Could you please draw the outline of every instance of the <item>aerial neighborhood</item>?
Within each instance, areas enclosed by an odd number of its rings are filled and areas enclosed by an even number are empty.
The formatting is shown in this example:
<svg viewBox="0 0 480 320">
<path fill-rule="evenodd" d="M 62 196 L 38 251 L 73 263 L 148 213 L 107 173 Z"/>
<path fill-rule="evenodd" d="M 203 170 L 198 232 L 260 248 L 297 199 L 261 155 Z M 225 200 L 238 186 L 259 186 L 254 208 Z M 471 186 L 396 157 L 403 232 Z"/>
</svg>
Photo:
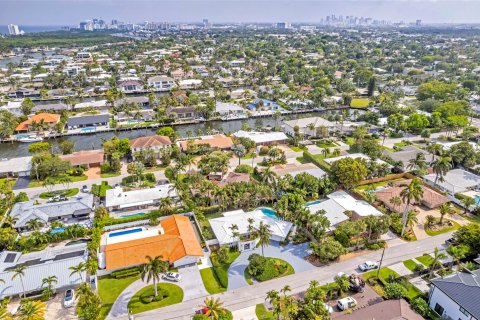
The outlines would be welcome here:
<svg viewBox="0 0 480 320">
<path fill-rule="evenodd" d="M 199 26 L 158 29 L 148 24 L 97 30 L 103 20 L 81 22 L 80 30 L 45 34 L 42 42 L 29 34 L 0 37 L 0 319 L 197 319 L 365 320 L 480 319 L 480 79 L 479 30 L 365 25 L 358 28 L 290 25 L 236 27 L 224 24 L 213 29 L 208 20 Z"/>
</svg>

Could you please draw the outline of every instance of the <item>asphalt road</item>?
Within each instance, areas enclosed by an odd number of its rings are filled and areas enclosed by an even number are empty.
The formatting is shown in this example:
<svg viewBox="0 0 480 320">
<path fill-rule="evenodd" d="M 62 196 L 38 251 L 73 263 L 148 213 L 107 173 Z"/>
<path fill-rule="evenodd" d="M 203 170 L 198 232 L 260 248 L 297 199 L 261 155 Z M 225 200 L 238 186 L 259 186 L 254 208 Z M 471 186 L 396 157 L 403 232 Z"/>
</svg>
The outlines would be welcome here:
<svg viewBox="0 0 480 320">
<path fill-rule="evenodd" d="M 291 295 L 305 291 L 308 287 L 311 280 L 316 280 L 321 284 L 332 282 L 335 275 L 342 271 L 348 273 L 359 272 L 357 266 L 367 260 L 379 261 L 383 250 L 380 250 L 361 256 L 356 257 L 339 263 L 335 263 L 285 277 L 226 292 L 212 296 L 220 298 L 224 306 L 231 311 L 243 309 L 264 302 L 266 294 L 269 290 L 279 290 L 287 284 L 292 288 Z M 425 253 L 432 253 L 435 247 L 443 248 L 445 240 L 451 237 L 451 232 L 426 239 L 397 246 L 386 249 L 382 266 L 388 266 L 412 258 L 418 257 Z M 149 320 L 172 319 L 191 319 L 194 312 L 203 303 L 204 297 L 201 297 L 170 306 L 134 315 L 134 319 Z"/>
</svg>

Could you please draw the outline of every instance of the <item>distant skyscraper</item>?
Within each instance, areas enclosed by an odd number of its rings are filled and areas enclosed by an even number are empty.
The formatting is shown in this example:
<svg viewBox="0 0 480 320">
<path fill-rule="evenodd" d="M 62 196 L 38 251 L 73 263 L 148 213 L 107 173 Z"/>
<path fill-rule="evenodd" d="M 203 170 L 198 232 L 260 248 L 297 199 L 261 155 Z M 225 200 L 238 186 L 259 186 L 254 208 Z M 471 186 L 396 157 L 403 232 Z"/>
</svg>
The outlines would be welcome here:
<svg viewBox="0 0 480 320">
<path fill-rule="evenodd" d="M 9 24 L 8 27 L 9 35 L 20 35 L 21 33 L 19 29 L 18 25 L 13 24 Z"/>
<path fill-rule="evenodd" d="M 79 27 L 79 29 L 87 31 L 93 31 L 94 29 L 94 25 L 92 21 L 90 20 L 86 20 L 88 21 L 80 22 Z"/>
<path fill-rule="evenodd" d="M 422 20 L 418 19 L 417 21 L 416 19 L 416 26 L 421 26 L 422 24 Z"/>
<path fill-rule="evenodd" d="M 211 28 L 211 24 L 208 19 L 203 19 L 203 27 L 207 29 Z"/>
</svg>

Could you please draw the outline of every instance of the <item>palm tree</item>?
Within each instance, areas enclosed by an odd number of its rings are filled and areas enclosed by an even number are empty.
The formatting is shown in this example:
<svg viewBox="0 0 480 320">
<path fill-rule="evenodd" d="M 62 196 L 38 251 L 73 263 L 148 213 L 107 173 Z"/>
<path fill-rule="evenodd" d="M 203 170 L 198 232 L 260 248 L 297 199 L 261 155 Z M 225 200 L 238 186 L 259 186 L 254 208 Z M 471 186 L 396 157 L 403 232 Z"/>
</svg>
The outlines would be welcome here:
<svg viewBox="0 0 480 320">
<path fill-rule="evenodd" d="M 264 224 L 262 220 L 257 230 L 258 242 L 257 246 L 261 246 L 262 250 L 262 256 L 264 256 L 264 247 L 270 245 L 270 239 L 272 235 L 272 230 L 271 232 L 270 227 L 268 224 Z"/>
<path fill-rule="evenodd" d="M 439 252 L 439 251 L 438 247 L 435 247 L 432 262 L 430 266 L 430 269 L 429 278 L 431 278 L 433 274 L 434 270 L 440 267 L 443 267 L 441 260 L 445 259 L 448 257 L 443 253 Z"/>
<path fill-rule="evenodd" d="M 335 278 L 335 283 L 337 284 L 338 290 L 338 295 L 341 296 L 342 296 L 349 291 L 350 287 L 350 282 L 346 274 Z"/>
<path fill-rule="evenodd" d="M 446 157 L 440 156 L 434 162 L 433 160 L 432 167 L 433 171 L 436 175 L 435 180 L 435 184 L 437 184 L 437 181 L 443 182 L 444 180 L 443 176 L 444 177 L 451 168 L 452 170 L 452 160 L 450 157 Z"/>
<path fill-rule="evenodd" d="M 277 178 L 277 177 L 276 173 L 272 171 L 271 167 L 268 167 L 262 172 L 261 177 L 261 182 L 266 183 L 271 185 L 275 185 Z"/>
<path fill-rule="evenodd" d="M 238 238 L 240 235 L 239 231 L 238 233 L 239 228 L 237 224 L 232 224 L 229 228 L 232 233 L 232 237 L 234 240 Z"/>
<path fill-rule="evenodd" d="M 53 284 L 58 282 L 58 280 L 56 276 L 49 276 L 49 277 L 42 279 L 42 288 L 45 284 L 46 285 L 48 286 L 45 288 L 43 293 L 46 299 L 48 300 L 53 296 L 55 292 L 53 288 Z"/>
<path fill-rule="evenodd" d="M 73 274 L 78 274 L 80 278 L 81 282 L 83 282 L 83 280 L 82 273 L 86 270 L 87 266 L 85 262 L 80 262 L 80 263 L 74 266 L 69 267 L 69 270 L 71 270 L 70 276 L 75 275 Z"/>
<path fill-rule="evenodd" d="M 431 163 L 433 163 L 436 155 L 441 155 L 443 152 L 443 147 L 442 145 L 435 142 L 427 146 L 427 151 L 431 153 L 432 154 Z"/>
<path fill-rule="evenodd" d="M 460 266 L 460 260 L 466 257 L 469 251 L 469 247 L 465 246 L 467 245 L 460 244 L 462 245 L 450 246 L 448 247 L 446 251 L 454 258 L 457 266 Z"/>
<path fill-rule="evenodd" d="M 412 201 L 417 202 L 415 203 L 420 203 L 423 197 L 423 190 L 421 182 L 418 178 L 413 178 L 410 184 L 406 188 L 401 191 L 400 195 L 402 199 L 406 204 L 402 219 L 403 223 L 402 227 L 401 236 L 403 236 L 407 224 L 409 208 Z"/>
<path fill-rule="evenodd" d="M 213 320 L 217 320 L 221 318 L 220 317 L 226 313 L 226 310 L 222 307 L 224 303 L 220 301 L 220 298 L 212 298 L 206 297 L 204 301 L 204 308 L 208 309 L 207 313 L 206 311 L 206 316 Z"/>
<path fill-rule="evenodd" d="M 461 198 L 460 201 L 464 207 L 464 214 L 467 214 L 467 212 L 470 208 L 471 207 L 477 204 L 475 200 L 471 197 L 467 196 L 465 196 Z"/>
<path fill-rule="evenodd" d="M 148 283 L 153 279 L 154 293 L 155 297 L 157 297 L 158 293 L 156 282 L 160 280 L 160 274 L 168 271 L 168 263 L 160 259 L 164 258 L 161 256 L 157 256 L 153 258 L 147 255 L 146 257 L 147 261 L 143 266 L 141 276 L 142 282 L 146 277 Z"/>
<path fill-rule="evenodd" d="M 389 199 L 390 204 L 392 204 L 394 208 L 399 207 L 402 203 L 402 201 L 400 197 L 398 196 L 393 196 L 393 197 Z"/>
<path fill-rule="evenodd" d="M 23 302 L 18 310 L 18 315 L 15 319 L 22 320 L 43 320 L 46 312 L 46 306 L 44 302 L 40 301 L 35 301 L 25 300 L 27 301 Z"/>
<path fill-rule="evenodd" d="M 23 299 L 26 296 L 25 289 L 23 281 L 23 277 L 25 276 L 25 271 L 27 268 L 27 266 L 25 265 L 18 265 L 12 270 L 13 274 L 12 277 L 12 281 L 19 276 L 22 287 L 23 295 Z"/>
<path fill-rule="evenodd" d="M 43 226 L 43 222 L 38 218 L 34 218 L 26 222 L 26 228 L 29 230 L 38 230 Z"/>
<path fill-rule="evenodd" d="M 410 210 L 408 213 L 407 220 L 407 224 L 411 229 L 416 224 L 418 224 L 418 221 L 417 212 L 413 211 L 415 210 Z"/>
<path fill-rule="evenodd" d="M 422 152 L 420 152 L 416 154 L 415 158 L 411 159 L 410 160 L 408 166 L 407 164 L 407 169 L 411 170 L 415 172 L 415 174 L 422 175 L 424 174 L 427 168 L 427 164 L 425 156 Z"/>
<path fill-rule="evenodd" d="M 433 215 L 427 215 L 425 218 L 425 225 L 428 229 L 429 228 L 435 223 L 436 219 Z"/>
<path fill-rule="evenodd" d="M 443 223 L 444 216 L 448 214 L 452 214 L 455 213 L 455 210 L 452 208 L 450 203 L 444 203 L 446 204 L 442 204 L 439 208 L 439 211 L 441 216 L 439 222 L 440 225 L 444 224 Z"/>
</svg>

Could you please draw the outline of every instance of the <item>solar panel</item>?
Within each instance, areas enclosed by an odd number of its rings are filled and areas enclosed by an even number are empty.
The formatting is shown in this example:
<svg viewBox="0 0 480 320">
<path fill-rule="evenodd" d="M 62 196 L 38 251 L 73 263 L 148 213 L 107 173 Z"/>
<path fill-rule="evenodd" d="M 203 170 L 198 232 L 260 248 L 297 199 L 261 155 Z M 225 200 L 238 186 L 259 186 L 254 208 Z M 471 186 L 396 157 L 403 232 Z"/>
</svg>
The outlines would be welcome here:
<svg viewBox="0 0 480 320">
<path fill-rule="evenodd" d="M 56 261 L 70 258 L 82 256 L 84 255 L 84 251 L 82 250 L 83 251 L 78 251 L 62 254 L 57 255 L 53 260 L 54 261 Z"/>
<path fill-rule="evenodd" d="M 17 254 L 15 253 L 8 253 L 6 256 L 6 257 L 4 261 L 6 263 L 10 263 L 14 262 Z"/>
</svg>

